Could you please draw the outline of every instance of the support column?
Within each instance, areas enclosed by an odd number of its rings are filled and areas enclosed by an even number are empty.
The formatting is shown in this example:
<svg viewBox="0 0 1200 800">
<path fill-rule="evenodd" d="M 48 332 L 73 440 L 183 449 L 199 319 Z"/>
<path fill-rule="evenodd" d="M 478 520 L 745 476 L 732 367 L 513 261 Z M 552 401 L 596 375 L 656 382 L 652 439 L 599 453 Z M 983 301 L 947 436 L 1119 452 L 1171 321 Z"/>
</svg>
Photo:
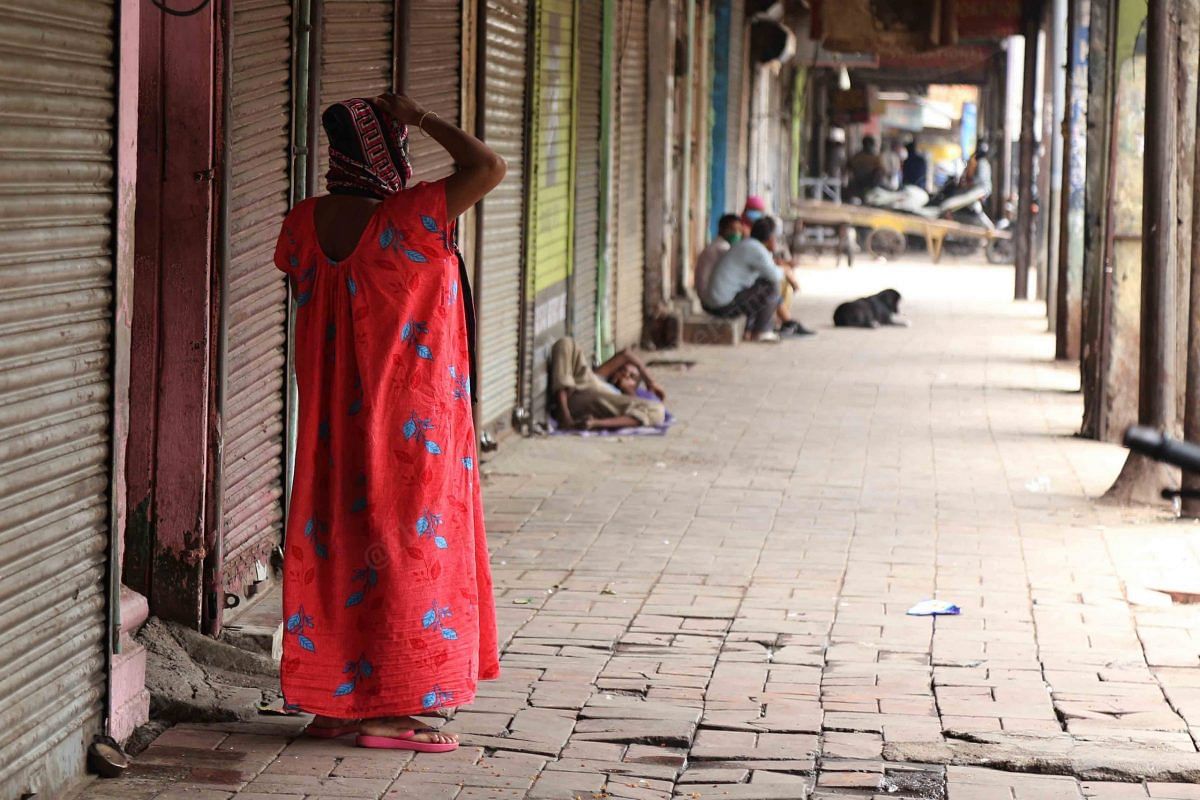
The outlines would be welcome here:
<svg viewBox="0 0 1200 800">
<path fill-rule="evenodd" d="M 1194 169 L 1192 205 L 1192 228 L 1190 261 L 1189 310 L 1187 332 L 1188 339 L 1184 420 L 1184 437 L 1189 441 L 1200 442 L 1200 147 L 1196 147 L 1194 157 Z M 1200 499 L 1184 499 L 1182 504 L 1184 516 L 1200 517 Z M 1185 490 L 1200 491 L 1200 475 L 1184 471 L 1182 485 Z M 1200 129 L 1200 90 L 1197 94 L 1197 128 Z"/>
<path fill-rule="evenodd" d="M 1086 45 L 1089 27 L 1089 0 L 1068 0 L 1067 37 L 1067 58 L 1065 76 L 1065 104 L 1063 122 L 1063 188 L 1060 213 L 1059 276 L 1057 291 L 1056 340 L 1056 358 L 1073 360 L 1081 358 L 1082 308 L 1082 273 L 1084 250 L 1084 166 L 1086 162 L 1086 109 L 1088 86 Z"/>
<path fill-rule="evenodd" d="M 1067 46 L 1067 0 L 1052 0 L 1049 4 L 1049 29 L 1046 37 L 1048 53 L 1046 61 L 1048 91 L 1044 101 L 1047 107 L 1045 115 L 1047 134 L 1045 138 L 1049 156 L 1048 185 L 1049 191 L 1043 199 L 1046 205 L 1045 211 L 1047 280 L 1045 297 L 1050 331 L 1057 331 L 1059 275 L 1062 266 L 1060 256 L 1060 240 L 1062 233 L 1060 204 L 1064 193 L 1063 176 L 1065 81 Z"/>
<path fill-rule="evenodd" d="M 1028 300 L 1030 267 L 1033 261 L 1033 174 L 1035 150 L 1034 129 L 1036 114 L 1036 104 L 1038 61 L 1038 34 L 1040 26 L 1040 9 L 1035 8 L 1026 10 L 1023 35 L 1025 40 L 1021 127 L 1019 147 L 1018 182 L 1018 212 L 1015 232 L 1015 277 L 1014 300 Z"/>
<path fill-rule="evenodd" d="M 1142 425 L 1170 432 L 1177 422 L 1174 373 L 1175 351 L 1175 267 L 1170 261 L 1174 228 L 1174 197 L 1175 177 L 1174 138 L 1177 113 L 1173 90 L 1174 58 L 1171 6 L 1175 0 L 1149 0 L 1147 22 L 1146 95 L 1144 150 L 1143 233 L 1142 239 L 1138 422 Z M 1145 457 L 1131 453 L 1109 494 L 1119 500 L 1158 503 L 1160 489 L 1175 482 L 1174 471 Z"/>
</svg>

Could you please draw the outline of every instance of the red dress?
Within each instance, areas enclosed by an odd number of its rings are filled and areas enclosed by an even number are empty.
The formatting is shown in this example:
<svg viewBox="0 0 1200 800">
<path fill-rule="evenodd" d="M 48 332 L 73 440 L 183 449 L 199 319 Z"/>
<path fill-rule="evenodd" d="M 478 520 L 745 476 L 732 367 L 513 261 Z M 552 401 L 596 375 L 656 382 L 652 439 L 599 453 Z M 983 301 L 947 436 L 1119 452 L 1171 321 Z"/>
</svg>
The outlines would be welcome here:
<svg viewBox="0 0 1200 800">
<path fill-rule="evenodd" d="M 479 490 L 470 391 L 470 359 L 458 263 L 446 210 L 443 182 L 420 184 L 381 201 L 351 256 L 337 263 L 325 256 L 316 239 L 313 198 L 299 203 L 286 217 L 275 254 L 276 265 L 290 276 L 296 302 L 295 349 L 299 410 L 295 468 L 285 546 L 283 692 L 289 706 L 337 718 L 401 716 L 470 703 L 478 680 L 499 676 L 495 613 Z"/>
</svg>

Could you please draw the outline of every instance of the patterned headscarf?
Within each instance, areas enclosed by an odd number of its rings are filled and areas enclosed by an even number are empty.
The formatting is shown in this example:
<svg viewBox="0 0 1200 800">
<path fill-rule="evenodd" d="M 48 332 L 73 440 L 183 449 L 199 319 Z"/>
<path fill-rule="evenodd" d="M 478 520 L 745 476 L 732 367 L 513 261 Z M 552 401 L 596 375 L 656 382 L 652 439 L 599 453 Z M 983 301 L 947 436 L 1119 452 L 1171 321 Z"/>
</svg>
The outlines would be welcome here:
<svg viewBox="0 0 1200 800">
<path fill-rule="evenodd" d="M 355 98 L 329 106 L 322 115 L 322 122 L 329 139 L 329 170 L 326 177 L 327 190 L 332 193 L 353 194 L 383 199 L 404 189 L 413 174 L 408 154 L 408 129 L 370 101 L 362 98 Z"/>
</svg>

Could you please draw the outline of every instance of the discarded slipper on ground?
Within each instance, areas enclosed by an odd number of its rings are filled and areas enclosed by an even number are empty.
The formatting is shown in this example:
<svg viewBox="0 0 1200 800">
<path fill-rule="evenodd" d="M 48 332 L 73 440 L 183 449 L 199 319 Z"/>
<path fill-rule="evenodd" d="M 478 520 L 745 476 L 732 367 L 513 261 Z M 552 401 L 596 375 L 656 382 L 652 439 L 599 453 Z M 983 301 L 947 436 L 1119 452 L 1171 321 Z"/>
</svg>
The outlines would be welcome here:
<svg viewBox="0 0 1200 800">
<path fill-rule="evenodd" d="M 419 734 L 437 733 L 437 729 L 429 728 L 422 728 L 412 731 L 408 731 L 398 737 L 376 736 L 364 734 L 359 734 L 356 740 L 357 746 L 366 748 L 381 749 L 408 750 L 425 753 L 444 753 L 456 750 L 459 746 L 459 742 L 440 743 L 417 741 L 413 738 Z"/>
</svg>

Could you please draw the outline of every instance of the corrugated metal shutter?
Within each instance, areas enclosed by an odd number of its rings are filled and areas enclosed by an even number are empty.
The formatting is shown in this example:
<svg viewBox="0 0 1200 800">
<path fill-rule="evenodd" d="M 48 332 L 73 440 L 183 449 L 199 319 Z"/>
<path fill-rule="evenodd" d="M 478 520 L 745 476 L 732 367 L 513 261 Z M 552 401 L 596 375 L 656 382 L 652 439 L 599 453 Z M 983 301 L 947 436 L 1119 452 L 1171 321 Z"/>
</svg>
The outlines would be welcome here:
<svg viewBox="0 0 1200 800">
<path fill-rule="evenodd" d="M 426 110 L 435 112 L 448 122 L 458 125 L 460 118 L 460 96 L 462 9 L 460 0 L 409 0 L 407 6 L 409 51 L 406 55 L 406 92 Z M 434 180 L 444 177 L 453 171 L 453 161 L 444 148 L 414 128 L 410 133 L 410 152 L 414 169 L 414 182 Z"/>
<path fill-rule="evenodd" d="M 480 396 L 482 421 L 486 426 L 507 419 L 517 402 L 518 349 L 524 218 L 524 176 L 526 67 L 528 35 L 528 0 L 487 0 L 485 14 L 485 51 L 482 58 L 486 97 L 482 111 L 483 139 L 508 162 L 508 172 L 503 182 L 482 201 L 481 275 L 478 293 L 480 336 Z"/>
<path fill-rule="evenodd" d="M 645 258 L 645 154 L 647 39 L 646 3 L 642 0 L 619 0 L 616 38 L 617 114 L 613 171 L 617 213 L 612 215 L 612 240 L 616 245 L 615 270 L 615 315 L 614 344 L 618 348 L 639 344 L 642 332 Z"/>
<path fill-rule="evenodd" d="M 321 42 L 320 105 L 318 113 L 330 104 L 354 97 L 374 96 L 393 89 L 394 0 L 318 0 L 322 3 L 321 18 Z M 321 129 L 318 136 L 318 193 L 324 193 L 324 177 L 328 169 L 327 138 Z"/>
<path fill-rule="evenodd" d="M 744 174 L 740 165 L 745 164 L 745 154 L 747 127 L 745 111 L 747 107 L 747 88 L 745 2 L 731 2 L 729 29 L 728 94 L 728 118 L 727 149 L 725 165 L 725 209 L 732 212 L 740 212 L 744 202 Z"/>
<path fill-rule="evenodd" d="M 226 407 L 223 411 L 224 467 L 224 578 L 227 591 L 239 593 L 255 579 L 255 561 L 267 566 L 271 549 L 281 540 L 285 415 L 287 290 L 281 274 L 270 265 L 280 222 L 289 209 L 291 108 L 291 0 L 237 0 L 233 18 L 232 117 L 229 130 L 233 181 L 230 192 L 230 245 Z"/>
<path fill-rule="evenodd" d="M 574 269 L 572 277 L 571 318 L 571 333 L 579 345 L 590 355 L 595 351 L 597 282 L 597 265 L 600 242 L 600 164 L 603 2 L 580 3 L 577 12 L 577 47 L 578 91 L 576 99 L 576 154 L 574 228 Z"/>
<path fill-rule="evenodd" d="M 109 0 L 7 0 L 0 8 L 0 698 L 0 797 L 18 797 L 30 789 L 52 798 L 64 782 L 83 772 L 85 747 L 100 729 L 105 678 L 107 525 L 109 521 L 113 251 L 115 64 L 113 3 Z"/>
<path fill-rule="evenodd" d="M 555 341 L 566 333 L 568 279 L 571 271 L 573 185 L 574 8 L 572 0 L 539 0 L 537 7 L 531 141 L 533 171 L 529 213 L 527 263 L 529 282 L 528 308 L 532 308 L 530 351 L 527 356 L 530 373 L 528 402 L 536 421 L 545 419 L 549 352 Z"/>
</svg>

